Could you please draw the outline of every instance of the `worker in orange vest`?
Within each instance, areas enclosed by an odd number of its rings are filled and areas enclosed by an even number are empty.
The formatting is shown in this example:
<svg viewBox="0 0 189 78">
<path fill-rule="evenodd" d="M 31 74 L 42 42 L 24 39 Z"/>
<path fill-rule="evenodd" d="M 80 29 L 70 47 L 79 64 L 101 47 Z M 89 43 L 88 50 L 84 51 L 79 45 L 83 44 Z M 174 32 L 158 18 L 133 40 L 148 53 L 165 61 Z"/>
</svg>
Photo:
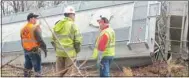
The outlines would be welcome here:
<svg viewBox="0 0 189 78">
<path fill-rule="evenodd" d="M 34 66 L 35 76 L 40 76 L 41 72 L 41 55 L 39 47 L 40 48 L 45 52 L 45 57 L 47 56 L 47 52 L 46 45 L 43 40 L 41 34 L 41 30 L 39 25 L 37 24 L 36 23 L 38 15 L 36 15 L 33 13 L 29 13 L 29 16 L 28 14 L 27 19 L 28 23 L 21 29 L 21 34 L 20 32 L 22 46 L 24 50 L 25 59 L 24 68 L 28 70 L 25 70 L 24 72 L 24 76 L 31 76 L 31 75 L 29 71 L 31 71 Z"/>
</svg>

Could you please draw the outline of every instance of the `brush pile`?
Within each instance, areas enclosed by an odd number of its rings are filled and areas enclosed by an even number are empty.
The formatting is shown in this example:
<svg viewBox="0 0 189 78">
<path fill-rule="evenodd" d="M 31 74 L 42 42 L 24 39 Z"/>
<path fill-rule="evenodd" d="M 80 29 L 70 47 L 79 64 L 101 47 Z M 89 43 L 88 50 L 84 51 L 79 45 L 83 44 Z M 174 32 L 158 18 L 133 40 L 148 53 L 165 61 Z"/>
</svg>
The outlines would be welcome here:
<svg viewBox="0 0 189 78">
<path fill-rule="evenodd" d="M 173 63 L 169 64 L 169 65 L 165 62 L 158 61 L 156 62 L 155 62 L 151 65 L 139 67 L 130 68 L 128 67 L 121 67 L 123 68 L 123 72 L 119 70 L 111 70 L 111 76 L 188 76 L 188 65 L 175 64 Z M 7 66 L 3 67 L 1 72 L 2 72 L 1 76 L 23 76 L 23 69 L 20 69 L 23 68 L 23 65 L 15 65 L 16 67 L 20 67 L 22 68 L 16 68 L 9 65 L 5 65 Z M 47 65 L 43 65 L 42 76 L 57 76 L 55 75 L 56 71 L 55 68 L 55 64 L 53 63 L 54 64 Z M 86 70 L 81 70 L 82 74 L 85 76 L 99 76 L 99 71 L 95 69 L 84 69 Z M 80 76 L 77 72 L 76 70 L 73 70 L 71 74 L 67 74 L 67 76 Z M 33 76 L 33 73 L 32 74 Z"/>
</svg>

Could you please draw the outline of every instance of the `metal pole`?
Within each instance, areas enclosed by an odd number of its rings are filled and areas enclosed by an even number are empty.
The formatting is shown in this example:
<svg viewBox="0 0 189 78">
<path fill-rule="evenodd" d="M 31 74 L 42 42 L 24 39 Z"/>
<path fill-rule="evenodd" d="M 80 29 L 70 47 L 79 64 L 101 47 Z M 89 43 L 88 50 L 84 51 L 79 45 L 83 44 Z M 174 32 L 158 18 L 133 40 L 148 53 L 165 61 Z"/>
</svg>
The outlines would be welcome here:
<svg viewBox="0 0 189 78">
<path fill-rule="evenodd" d="M 185 15 L 185 2 L 184 4 L 183 7 L 184 5 L 183 9 L 182 22 L 181 33 L 180 42 L 181 40 L 180 45 L 180 55 L 182 51 L 183 36 L 184 25 Z"/>
</svg>

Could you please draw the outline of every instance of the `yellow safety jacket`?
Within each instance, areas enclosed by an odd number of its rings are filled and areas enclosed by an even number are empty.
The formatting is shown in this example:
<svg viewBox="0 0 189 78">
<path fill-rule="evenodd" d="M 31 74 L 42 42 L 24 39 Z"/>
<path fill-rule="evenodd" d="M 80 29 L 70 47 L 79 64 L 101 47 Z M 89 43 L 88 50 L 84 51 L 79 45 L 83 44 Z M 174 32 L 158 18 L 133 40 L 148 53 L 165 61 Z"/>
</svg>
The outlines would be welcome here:
<svg viewBox="0 0 189 78">
<path fill-rule="evenodd" d="M 80 43 L 82 42 L 82 38 L 81 34 L 78 29 L 78 28 L 74 23 L 74 22 L 71 18 L 65 17 L 64 19 L 59 21 L 54 27 L 53 30 L 56 35 L 57 36 L 59 40 L 61 45 L 60 46 L 57 40 L 56 40 L 54 36 L 52 36 L 52 40 L 55 42 L 56 52 L 56 56 L 63 57 L 68 57 L 66 53 L 62 50 L 61 46 L 65 47 L 64 48 L 67 52 L 70 57 L 74 57 L 76 56 L 76 52 L 74 46 L 74 42 L 78 42 Z"/>
<path fill-rule="evenodd" d="M 99 36 L 100 37 L 97 37 L 96 43 L 93 53 L 92 58 L 97 59 L 98 55 L 98 51 L 99 52 L 97 48 L 98 48 L 99 38 L 101 38 L 102 35 L 105 34 L 108 36 L 108 43 L 106 44 L 106 48 L 104 52 L 103 53 L 102 57 L 107 56 L 114 56 L 115 54 L 115 33 L 113 29 L 109 27 L 106 29 L 105 29 L 102 31 L 101 32 Z"/>
</svg>

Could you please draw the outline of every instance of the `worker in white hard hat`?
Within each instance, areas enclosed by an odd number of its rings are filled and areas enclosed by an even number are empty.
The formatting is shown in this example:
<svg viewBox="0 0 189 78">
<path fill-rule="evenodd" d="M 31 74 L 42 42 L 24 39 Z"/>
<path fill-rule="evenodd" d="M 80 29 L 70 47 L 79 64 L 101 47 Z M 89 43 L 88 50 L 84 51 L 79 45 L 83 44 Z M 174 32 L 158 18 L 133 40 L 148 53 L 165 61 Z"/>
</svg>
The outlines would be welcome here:
<svg viewBox="0 0 189 78">
<path fill-rule="evenodd" d="M 100 30 L 100 34 L 97 38 L 93 54 L 93 58 L 97 59 L 97 67 L 101 68 L 100 69 L 100 75 L 101 77 L 105 77 L 110 76 L 110 67 L 111 63 L 113 60 L 113 58 L 115 54 L 115 33 L 113 29 L 109 26 L 109 22 L 111 17 L 111 13 L 107 11 L 102 11 L 104 12 L 99 12 L 103 14 L 99 14 L 96 21 L 99 23 Z"/>
<path fill-rule="evenodd" d="M 57 56 L 56 63 L 56 71 L 59 72 L 60 72 L 58 76 L 66 76 L 66 73 L 70 74 L 69 73 L 68 71 L 72 71 L 73 63 L 70 59 L 75 60 L 76 55 L 80 52 L 80 48 L 82 40 L 82 37 L 80 32 L 78 28 L 74 22 L 75 18 L 75 11 L 73 7 L 69 6 L 64 9 L 64 16 L 65 16 L 61 21 L 60 19 L 57 23 L 56 22 L 54 27 L 53 30 L 54 32 L 58 38 L 59 39 L 57 40 L 53 35 L 52 38 L 52 42 L 51 42 L 55 49 L 56 53 L 56 58 Z M 61 72 L 61 71 L 65 69 L 68 68 L 70 69 L 63 72 Z M 65 51 L 64 51 L 62 47 L 64 47 Z M 58 40 L 60 41 L 60 45 L 58 41 Z M 71 58 L 71 59 L 69 58 L 70 56 Z"/>
</svg>

